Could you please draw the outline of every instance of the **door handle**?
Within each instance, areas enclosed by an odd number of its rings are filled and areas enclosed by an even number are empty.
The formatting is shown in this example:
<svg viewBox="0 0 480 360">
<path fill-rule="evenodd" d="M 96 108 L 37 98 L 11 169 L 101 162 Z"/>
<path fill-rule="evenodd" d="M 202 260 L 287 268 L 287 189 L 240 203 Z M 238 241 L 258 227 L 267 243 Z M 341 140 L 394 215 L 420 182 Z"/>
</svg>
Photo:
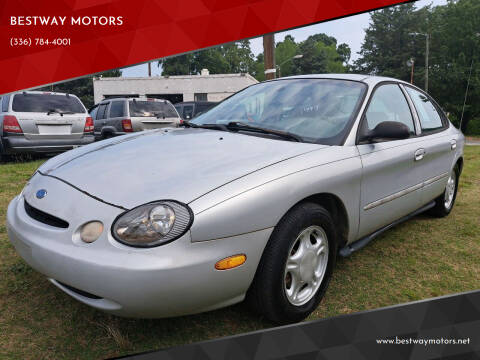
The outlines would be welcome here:
<svg viewBox="0 0 480 360">
<path fill-rule="evenodd" d="M 419 161 L 423 159 L 426 152 L 425 149 L 421 148 L 421 149 L 416 150 L 414 154 L 414 159 L 415 161 Z"/>
<path fill-rule="evenodd" d="M 451 148 L 451 150 L 455 150 L 457 146 L 457 144 L 456 140 L 452 139 L 450 142 Z"/>
</svg>

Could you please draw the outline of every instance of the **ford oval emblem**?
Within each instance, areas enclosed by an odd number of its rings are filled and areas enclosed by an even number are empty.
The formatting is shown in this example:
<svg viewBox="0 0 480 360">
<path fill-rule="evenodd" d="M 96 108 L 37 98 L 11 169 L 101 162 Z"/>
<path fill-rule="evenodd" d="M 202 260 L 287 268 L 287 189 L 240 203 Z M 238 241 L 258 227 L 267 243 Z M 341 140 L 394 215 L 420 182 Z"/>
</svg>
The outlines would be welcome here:
<svg viewBox="0 0 480 360">
<path fill-rule="evenodd" d="M 45 189 L 41 189 L 36 192 L 36 196 L 38 199 L 42 199 L 47 195 L 47 191 Z"/>
</svg>

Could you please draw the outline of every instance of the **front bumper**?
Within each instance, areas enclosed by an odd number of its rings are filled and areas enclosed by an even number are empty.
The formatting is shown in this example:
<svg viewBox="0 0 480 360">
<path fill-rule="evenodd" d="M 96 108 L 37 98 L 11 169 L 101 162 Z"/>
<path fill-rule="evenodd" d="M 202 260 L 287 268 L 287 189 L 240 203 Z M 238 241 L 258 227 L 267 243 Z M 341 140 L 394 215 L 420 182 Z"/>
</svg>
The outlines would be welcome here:
<svg viewBox="0 0 480 360">
<path fill-rule="evenodd" d="M 57 139 L 31 140 L 26 138 L 22 135 L 13 135 L 2 137 L 1 142 L 3 143 L 4 151 L 8 154 L 33 153 L 58 153 L 70 150 L 77 147 L 87 145 L 94 142 L 94 135 L 85 135 L 78 139 Z"/>
<path fill-rule="evenodd" d="M 134 248 L 118 243 L 110 234 L 111 221 L 124 210 L 100 202 L 58 180 L 37 174 L 33 177 L 20 196 L 16 197 L 9 205 L 7 215 L 7 226 L 10 239 L 20 256 L 35 269 L 45 275 L 58 287 L 76 299 L 90 306 L 121 316 L 151 318 L 168 317 L 202 312 L 230 305 L 242 301 L 253 278 L 263 250 L 272 229 L 217 240 L 191 243 L 190 231 L 179 239 L 163 246 L 149 249 Z M 105 229 L 101 237 L 92 244 L 81 243 L 75 235 L 79 226 L 91 220 L 98 220 L 104 223 Z M 25 198 L 31 206 L 68 221 L 70 225 L 67 229 L 56 228 L 33 219 L 25 211 L 24 204 Z M 242 266 L 226 271 L 215 270 L 214 265 L 218 260 L 237 253 L 245 253 L 248 259 Z M 47 189 L 48 195 L 40 201 L 32 195 L 39 189 Z"/>
</svg>

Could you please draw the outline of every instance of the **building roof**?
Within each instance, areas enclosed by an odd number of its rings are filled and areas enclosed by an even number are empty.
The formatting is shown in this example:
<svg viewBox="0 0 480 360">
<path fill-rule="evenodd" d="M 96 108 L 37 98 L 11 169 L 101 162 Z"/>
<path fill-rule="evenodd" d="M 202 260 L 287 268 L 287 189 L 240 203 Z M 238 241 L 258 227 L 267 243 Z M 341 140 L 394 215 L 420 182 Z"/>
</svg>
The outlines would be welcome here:
<svg viewBox="0 0 480 360">
<path fill-rule="evenodd" d="M 198 79 L 208 79 L 231 78 L 237 78 L 246 77 L 256 82 L 258 82 L 254 77 L 247 73 L 236 73 L 234 74 L 219 74 L 197 75 L 183 75 L 163 76 L 141 77 L 94 77 L 94 81 L 120 81 L 143 80 L 147 80 L 178 79 L 187 79 L 191 80 Z"/>
</svg>

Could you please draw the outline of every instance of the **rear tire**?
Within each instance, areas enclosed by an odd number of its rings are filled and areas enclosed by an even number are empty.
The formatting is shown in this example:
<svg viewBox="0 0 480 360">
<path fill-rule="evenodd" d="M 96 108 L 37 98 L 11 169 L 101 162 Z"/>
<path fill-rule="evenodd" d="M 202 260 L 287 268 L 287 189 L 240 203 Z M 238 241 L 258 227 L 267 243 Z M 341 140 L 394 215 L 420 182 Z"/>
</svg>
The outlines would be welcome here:
<svg viewBox="0 0 480 360">
<path fill-rule="evenodd" d="M 435 199 L 435 206 L 431 209 L 430 213 L 434 216 L 439 217 L 444 217 L 448 215 L 453 208 L 456 198 L 458 187 L 458 182 L 460 173 L 458 165 L 455 165 L 451 172 L 449 176 L 445 190 L 440 196 Z"/>
<path fill-rule="evenodd" d="M 247 300 L 255 310 L 273 322 L 283 324 L 301 321 L 317 308 L 328 286 L 335 263 L 337 251 L 336 231 L 333 220 L 326 209 L 314 203 L 303 203 L 296 206 L 283 217 L 275 228 L 264 251 L 253 282 L 247 294 Z"/>
</svg>

